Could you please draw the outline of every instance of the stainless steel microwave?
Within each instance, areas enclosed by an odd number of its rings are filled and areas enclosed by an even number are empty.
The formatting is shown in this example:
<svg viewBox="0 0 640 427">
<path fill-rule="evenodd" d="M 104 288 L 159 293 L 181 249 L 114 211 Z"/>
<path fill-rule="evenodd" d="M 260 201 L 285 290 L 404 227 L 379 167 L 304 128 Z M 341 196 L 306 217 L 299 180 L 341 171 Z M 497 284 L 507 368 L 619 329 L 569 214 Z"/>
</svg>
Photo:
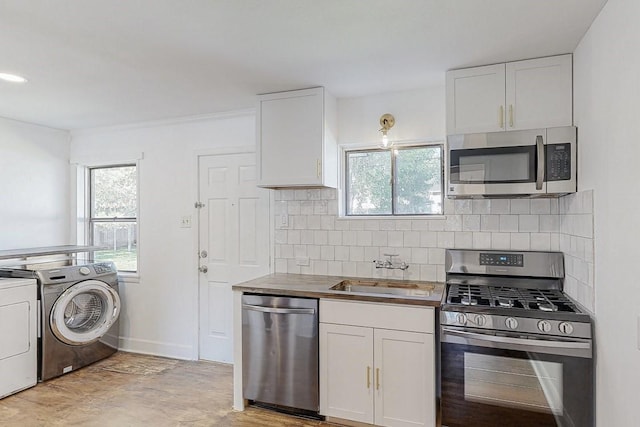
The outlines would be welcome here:
<svg viewBox="0 0 640 427">
<path fill-rule="evenodd" d="M 555 197 L 576 191 L 577 187 L 576 179 L 577 175 L 576 164 L 577 156 L 576 127 L 558 127 L 554 128 L 474 134 L 454 135 L 448 136 L 447 187 L 447 196 L 453 198 L 500 197 Z"/>
</svg>

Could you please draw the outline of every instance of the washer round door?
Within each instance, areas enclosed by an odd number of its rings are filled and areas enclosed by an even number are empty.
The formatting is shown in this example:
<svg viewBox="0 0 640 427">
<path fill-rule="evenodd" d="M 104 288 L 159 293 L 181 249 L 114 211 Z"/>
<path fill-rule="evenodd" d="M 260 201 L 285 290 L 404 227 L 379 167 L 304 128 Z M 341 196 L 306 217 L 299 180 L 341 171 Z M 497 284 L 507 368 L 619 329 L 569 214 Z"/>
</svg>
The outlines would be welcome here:
<svg viewBox="0 0 640 427">
<path fill-rule="evenodd" d="M 85 345 L 95 342 L 105 335 L 119 316 L 121 307 L 119 295 L 112 287 L 103 282 L 95 280 L 88 280 L 76 284 L 70 287 L 61 294 L 52 307 L 50 317 L 50 323 L 52 331 L 57 338 L 66 344 L 75 345 Z"/>
</svg>

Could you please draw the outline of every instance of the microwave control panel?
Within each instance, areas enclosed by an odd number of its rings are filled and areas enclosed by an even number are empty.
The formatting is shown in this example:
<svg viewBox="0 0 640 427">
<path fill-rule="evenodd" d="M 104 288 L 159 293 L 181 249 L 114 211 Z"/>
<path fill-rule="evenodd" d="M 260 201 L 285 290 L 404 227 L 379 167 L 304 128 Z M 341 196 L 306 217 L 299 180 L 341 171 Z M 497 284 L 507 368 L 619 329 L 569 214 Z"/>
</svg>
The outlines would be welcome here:
<svg viewBox="0 0 640 427">
<path fill-rule="evenodd" d="M 552 181 L 571 180 L 571 143 L 562 143 L 560 144 L 549 144 L 545 146 L 546 174 L 545 181 Z"/>
</svg>

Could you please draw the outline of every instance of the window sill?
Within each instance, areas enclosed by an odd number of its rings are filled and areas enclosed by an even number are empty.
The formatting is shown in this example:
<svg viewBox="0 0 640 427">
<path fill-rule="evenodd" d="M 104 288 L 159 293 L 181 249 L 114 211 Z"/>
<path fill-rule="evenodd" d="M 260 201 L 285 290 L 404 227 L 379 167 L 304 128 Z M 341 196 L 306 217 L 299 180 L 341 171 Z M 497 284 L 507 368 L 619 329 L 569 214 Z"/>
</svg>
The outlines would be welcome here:
<svg viewBox="0 0 640 427">
<path fill-rule="evenodd" d="M 137 283 L 141 282 L 140 281 L 140 277 L 138 273 L 126 272 L 119 272 L 118 275 L 119 282 L 122 284 Z"/>
<path fill-rule="evenodd" d="M 365 220 L 369 219 L 376 220 L 444 220 L 448 217 L 444 215 L 383 215 L 379 216 L 369 215 L 364 215 L 360 216 L 354 215 L 346 216 L 342 215 L 337 217 L 336 220 L 340 221 L 345 220 L 347 221 L 352 220 Z"/>
</svg>

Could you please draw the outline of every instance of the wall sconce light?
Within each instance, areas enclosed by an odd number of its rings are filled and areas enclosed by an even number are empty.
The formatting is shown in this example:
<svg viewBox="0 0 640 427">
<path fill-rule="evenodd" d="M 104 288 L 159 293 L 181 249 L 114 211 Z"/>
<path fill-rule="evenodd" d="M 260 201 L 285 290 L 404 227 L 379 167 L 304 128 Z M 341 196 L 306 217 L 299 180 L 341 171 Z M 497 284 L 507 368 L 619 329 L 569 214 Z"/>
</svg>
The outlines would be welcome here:
<svg viewBox="0 0 640 427">
<path fill-rule="evenodd" d="M 393 115 L 387 113 L 380 116 L 380 125 L 383 127 L 378 131 L 382 132 L 382 145 L 381 143 L 382 148 L 390 148 L 394 143 L 390 142 L 387 134 L 389 129 L 393 127 L 395 123 L 395 119 Z"/>
</svg>

